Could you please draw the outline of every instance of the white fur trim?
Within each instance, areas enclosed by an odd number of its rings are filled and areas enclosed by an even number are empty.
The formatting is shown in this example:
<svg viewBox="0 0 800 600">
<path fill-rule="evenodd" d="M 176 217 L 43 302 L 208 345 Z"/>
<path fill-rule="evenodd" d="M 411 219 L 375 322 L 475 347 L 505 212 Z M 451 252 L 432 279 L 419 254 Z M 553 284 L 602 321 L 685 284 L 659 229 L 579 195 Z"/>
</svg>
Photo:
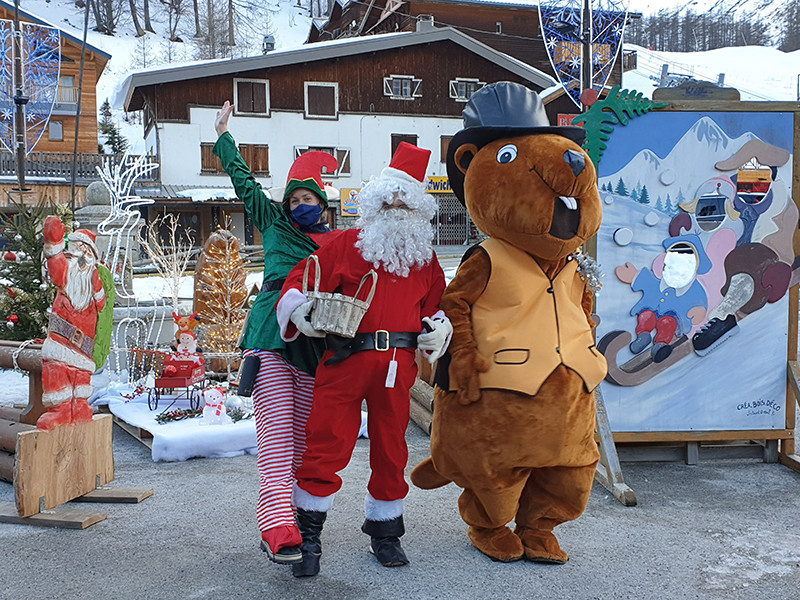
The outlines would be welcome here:
<svg viewBox="0 0 800 600">
<path fill-rule="evenodd" d="M 387 166 L 381 172 L 380 179 L 397 179 L 407 183 L 415 184 L 417 187 L 424 186 L 426 187 L 424 182 L 419 180 L 402 170 Z"/>
<path fill-rule="evenodd" d="M 46 406 L 55 406 L 65 401 L 71 400 L 73 396 L 73 391 L 70 385 L 58 391 L 43 392 L 42 397 L 42 403 Z"/>
<path fill-rule="evenodd" d="M 80 385 L 75 388 L 74 393 L 74 397 L 78 399 L 86 399 L 90 398 L 93 392 L 93 385 Z"/>
<path fill-rule="evenodd" d="M 102 287 L 99 291 L 95 292 L 93 298 L 94 296 L 95 301 L 99 301 L 103 299 L 105 296 L 105 292 L 103 288 Z"/>
<path fill-rule="evenodd" d="M 63 344 L 56 341 L 50 336 L 45 341 L 42 347 L 42 358 L 57 361 L 63 362 L 76 368 L 94 373 L 96 366 L 93 360 L 85 356 L 81 353 Z"/>
<path fill-rule="evenodd" d="M 276 306 L 276 315 L 280 328 L 280 334 L 282 339 L 287 342 L 293 341 L 299 336 L 299 332 L 290 318 L 294 310 L 301 305 L 309 301 L 307 296 L 295 288 L 290 288 L 280 299 Z"/>
<path fill-rule="evenodd" d="M 99 258 L 99 253 L 95 241 L 91 239 L 88 235 L 79 230 L 74 232 L 73 232 L 68 235 L 68 240 L 73 241 L 81 242 L 90 246 L 96 258 Z"/>
<path fill-rule="evenodd" d="M 327 513 L 332 507 L 334 502 L 335 494 L 324 497 L 315 496 L 304 490 L 295 483 L 293 490 L 293 503 L 295 507 L 303 510 Z"/>
<path fill-rule="evenodd" d="M 367 493 L 364 506 L 365 514 L 366 519 L 373 521 L 389 521 L 401 516 L 404 510 L 404 500 L 400 499 L 392 501 L 383 501 L 375 499 L 371 494 Z"/>
<path fill-rule="evenodd" d="M 61 252 L 65 248 L 65 244 L 62 240 L 60 243 L 52 244 L 45 243 L 43 252 L 45 257 L 48 258 L 52 257 Z"/>
</svg>

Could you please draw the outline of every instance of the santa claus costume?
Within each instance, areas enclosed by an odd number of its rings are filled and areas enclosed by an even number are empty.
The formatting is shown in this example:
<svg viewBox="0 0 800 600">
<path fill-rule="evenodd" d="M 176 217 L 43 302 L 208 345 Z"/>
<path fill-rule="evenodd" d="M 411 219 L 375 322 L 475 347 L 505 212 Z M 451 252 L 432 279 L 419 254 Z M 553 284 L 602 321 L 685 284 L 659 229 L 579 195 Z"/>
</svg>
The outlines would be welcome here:
<svg viewBox="0 0 800 600">
<path fill-rule="evenodd" d="M 419 347 L 439 355 L 449 334 L 449 322 L 437 306 L 445 286 L 444 275 L 432 248 L 433 229 L 430 223 L 436 211 L 436 201 L 425 193 L 425 174 L 430 152 L 404 142 L 380 177 L 366 184 L 359 195 L 361 229 L 348 230 L 341 237 L 315 252 L 320 264 L 320 291 L 354 296 L 363 276 L 374 268 L 378 274 L 374 297 L 353 339 L 326 336 L 326 350 L 316 374 L 312 412 L 307 425 L 307 449 L 296 475 L 295 501 L 298 522 L 303 538 L 303 562 L 292 567 L 296 577 L 317 575 L 321 550 L 319 537 L 325 517 L 342 482 L 337 473 L 347 466 L 359 432 L 362 398 L 367 401 L 371 473 L 365 503 L 366 520 L 361 530 L 371 536 L 371 551 L 384 566 L 399 566 L 409 563 L 398 541 L 404 532 L 403 500 L 409 490 L 403 474 L 408 455 L 405 434 L 409 420 L 410 390 L 416 376 L 415 349 Z M 324 335 L 312 329 L 306 317 L 312 305 L 302 291 L 302 280 L 307 261 L 303 261 L 288 275 L 277 309 L 284 339 L 294 339 L 299 330 L 309 336 Z M 432 331 L 423 334 L 423 318 Z"/>
<path fill-rule="evenodd" d="M 87 401 L 92 392 L 91 378 L 96 368 L 94 357 L 95 338 L 98 315 L 105 305 L 106 298 L 101 279 L 96 267 L 98 256 L 94 232 L 82 228 L 68 235 L 70 246 L 66 251 L 64 237 L 65 227 L 58 217 L 51 216 L 46 219 L 44 230 L 44 251 L 50 278 L 58 289 L 49 320 L 48 333 L 42 348 L 43 367 L 42 372 L 42 401 L 47 411 L 36 420 L 38 428 L 48 430 L 58 425 L 91 420 L 93 412 Z"/>
<path fill-rule="evenodd" d="M 305 449 L 305 426 L 312 403 L 313 374 L 324 349 L 321 340 L 302 337 L 288 344 L 281 339 L 275 315 L 275 306 L 284 280 L 295 264 L 340 234 L 329 229 L 321 219 L 328 202 L 320 170 L 334 171 L 339 165 L 334 157 L 324 152 L 309 152 L 299 157 L 289 171 L 282 204 L 275 203 L 266 195 L 238 151 L 235 140 L 227 130 L 227 123 L 232 107 L 227 103 L 218 114 L 216 126 L 219 138 L 212 152 L 218 156 L 250 218 L 261 234 L 264 253 L 264 274 L 261 289 L 251 310 L 241 344 L 246 361 L 256 361 L 258 370 L 252 391 L 256 423 L 260 485 L 256 514 L 261 536 L 261 549 L 276 563 L 299 562 L 301 539 L 291 501 L 295 470 Z M 296 190 L 308 190 L 320 200 L 316 206 L 301 205 L 291 211 L 289 197 Z"/>
</svg>

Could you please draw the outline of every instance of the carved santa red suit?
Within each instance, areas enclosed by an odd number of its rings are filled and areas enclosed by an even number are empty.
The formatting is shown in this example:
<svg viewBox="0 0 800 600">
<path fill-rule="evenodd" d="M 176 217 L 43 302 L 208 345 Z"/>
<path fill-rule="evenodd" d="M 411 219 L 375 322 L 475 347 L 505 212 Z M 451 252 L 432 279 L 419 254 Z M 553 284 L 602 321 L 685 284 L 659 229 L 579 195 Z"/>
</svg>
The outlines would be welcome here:
<svg viewBox="0 0 800 600">
<path fill-rule="evenodd" d="M 56 425 L 91 420 L 93 411 L 87 402 L 92 392 L 91 377 L 96 367 L 93 359 L 95 335 L 98 315 L 105 305 L 106 297 L 97 268 L 93 265 L 89 271 L 77 272 L 77 267 L 64 252 L 64 227 L 58 217 L 48 217 L 44 230 L 45 243 L 44 250 L 50 277 L 58 290 L 51 312 L 47 337 L 42 348 L 43 366 L 43 403 L 47 410 L 36 422 L 40 429 L 50 429 Z M 88 305 L 77 310 L 68 294 L 70 277 L 90 277 L 91 290 L 84 290 L 89 295 Z M 82 229 L 69 234 L 70 242 L 83 244 L 91 251 L 92 257 L 86 256 L 88 260 L 96 261 L 98 257 L 94 232 Z"/>
</svg>

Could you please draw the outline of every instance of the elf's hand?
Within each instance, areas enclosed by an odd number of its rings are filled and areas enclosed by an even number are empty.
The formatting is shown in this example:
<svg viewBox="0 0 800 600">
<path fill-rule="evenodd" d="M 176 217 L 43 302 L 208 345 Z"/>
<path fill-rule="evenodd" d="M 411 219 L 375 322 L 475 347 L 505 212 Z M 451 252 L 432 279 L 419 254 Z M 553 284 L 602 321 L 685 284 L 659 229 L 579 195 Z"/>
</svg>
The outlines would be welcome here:
<svg viewBox="0 0 800 600">
<path fill-rule="evenodd" d="M 417 339 L 417 345 L 418 349 L 424 352 L 428 361 L 432 364 L 443 354 L 452 333 L 453 328 L 450 322 L 446 317 L 433 319 L 426 317 L 421 320 L 426 326 L 427 333 L 420 334 Z"/>
<path fill-rule="evenodd" d="M 451 355 L 450 376 L 450 388 L 456 392 L 459 403 L 463 405 L 468 405 L 477 401 L 481 396 L 479 373 L 488 371 L 490 365 L 475 349 L 466 348 L 454 351 Z"/>
<path fill-rule="evenodd" d="M 228 120 L 234 109 L 234 107 L 230 102 L 226 100 L 221 109 L 217 113 L 215 121 L 215 129 L 218 136 L 219 136 L 228 131 Z"/>
<path fill-rule="evenodd" d="M 309 316 L 313 305 L 313 301 L 308 301 L 298 306 L 290 315 L 290 319 L 295 325 L 299 332 L 311 338 L 323 338 L 326 336 L 325 332 L 314 329 L 311 324 Z"/>
</svg>

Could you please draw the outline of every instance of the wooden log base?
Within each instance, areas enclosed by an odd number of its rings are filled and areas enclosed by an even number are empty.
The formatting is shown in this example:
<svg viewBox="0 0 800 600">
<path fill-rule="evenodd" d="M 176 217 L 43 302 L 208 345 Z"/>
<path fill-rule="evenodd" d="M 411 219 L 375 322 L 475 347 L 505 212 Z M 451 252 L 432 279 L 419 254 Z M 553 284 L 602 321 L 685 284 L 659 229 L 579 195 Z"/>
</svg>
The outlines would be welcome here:
<svg viewBox="0 0 800 600">
<path fill-rule="evenodd" d="M 32 430 L 18 433 L 14 483 L 18 514 L 22 517 L 29 517 L 45 509 L 51 509 L 108 483 L 114 479 L 114 468 L 112 444 L 112 418 L 108 415 L 95 415 L 92 421 L 57 427 L 50 431 Z"/>
<path fill-rule="evenodd" d="M 29 517 L 20 517 L 13 502 L 0 502 L 0 523 L 6 523 L 28 525 L 43 527 L 55 527 L 75 529 L 85 529 L 91 525 L 107 518 L 106 512 L 82 510 L 61 506 L 51 510 L 47 510 Z"/>
<path fill-rule="evenodd" d="M 154 494 L 153 488 L 135 488 L 123 487 L 103 486 L 92 491 L 82 496 L 77 497 L 72 501 L 79 502 L 104 503 L 139 503 Z"/>
</svg>

